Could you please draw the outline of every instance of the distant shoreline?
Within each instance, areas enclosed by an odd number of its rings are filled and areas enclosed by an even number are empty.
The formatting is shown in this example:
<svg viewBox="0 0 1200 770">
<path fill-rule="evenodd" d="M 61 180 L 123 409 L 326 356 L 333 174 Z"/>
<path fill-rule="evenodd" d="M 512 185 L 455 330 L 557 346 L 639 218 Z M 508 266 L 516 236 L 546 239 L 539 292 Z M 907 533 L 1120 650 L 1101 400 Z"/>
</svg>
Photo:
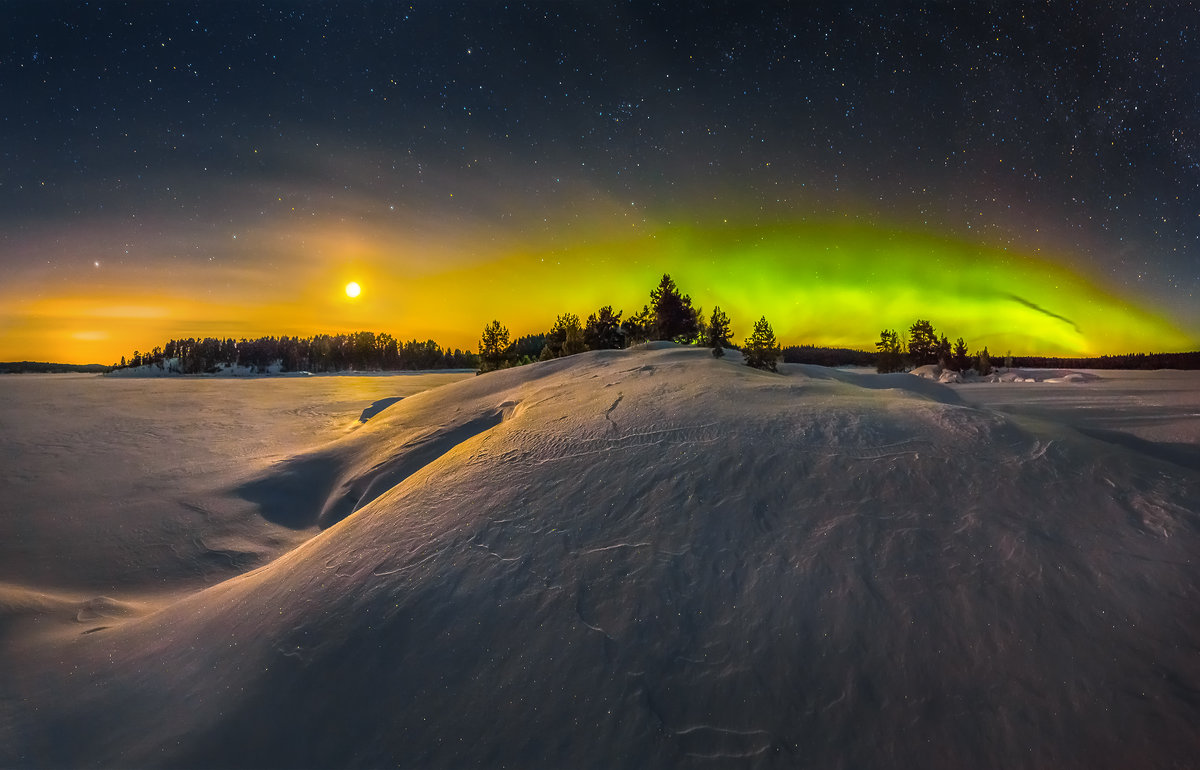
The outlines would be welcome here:
<svg viewBox="0 0 1200 770">
<path fill-rule="evenodd" d="M 105 373 L 112 367 L 102 364 L 69 364 L 46 362 L 39 362 L 21 361 L 19 362 L 0 362 L 0 374 L 43 373 L 59 374 L 74 373 Z"/>
<path fill-rule="evenodd" d="M 1200 350 L 1178 353 L 1140 353 L 1084 357 L 1011 355 L 1012 368 L 1039 369 L 1144 370 L 1200 370 Z M 876 354 L 869 351 L 841 348 L 825 348 L 803 345 L 783 347 L 783 363 L 813 364 L 832 367 L 847 366 L 873 366 Z M 346 370 L 327 372 L 231 371 L 184 374 L 160 369 L 156 372 L 118 374 L 124 377 L 151 378 L 165 376 L 224 378 L 233 377 L 265 377 L 350 374 L 365 375 L 444 372 L 474 372 L 473 368 L 372 370 Z M 135 367 L 115 368 L 109 365 L 20 361 L 16 362 L 0 362 L 0 374 L 39 373 L 90 373 L 110 375 L 115 372 L 128 372 Z M 1002 365 L 1006 356 L 996 356 L 996 363 Z"/>
<path fill-rule="evenodd" d="M 175 372 L 117 374 L 115 378 L 142 379 L 179 378 L 190 379 L 239 379 L 356 376 L 388 376 L 441 374 L 463 374 L 474 373 L 476 369 L 448 368 L 444 369 L 398 370 L 346 370 L 327 372 L 287 372 L 205 373 L 187 374 Z M 0 362 L 0 375 L 43 374 L 93 374 L 110 377 L 114 372 L 124 372 L 129 370 L 111 370 L 110 366 L 95 364 L 60 364 L 40 362 Z"/>
<path fill-rule="evenodd" d="M 440 374 L 476 374 L 476 369 L 452 368 L 445 369 L 393 370 L 345 370 L 322 372 L 296 371 L 286 372 L 246 372 L 238 371 L 189 373 L 171 372 L 131 372 L 127 369 L 99 373 L 103 376 L 115 379 L 208 379 L 219 380 L 319 378 L 334 377 L 360 377 L 405 376 Z"/>
</svg>

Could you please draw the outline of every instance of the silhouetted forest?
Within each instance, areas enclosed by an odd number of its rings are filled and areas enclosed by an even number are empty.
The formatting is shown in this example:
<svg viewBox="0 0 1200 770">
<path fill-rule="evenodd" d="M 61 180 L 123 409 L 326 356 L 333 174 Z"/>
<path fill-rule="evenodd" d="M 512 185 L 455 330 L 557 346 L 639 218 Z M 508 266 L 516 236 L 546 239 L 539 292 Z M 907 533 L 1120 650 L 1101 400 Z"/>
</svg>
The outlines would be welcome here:
<svg viewBox="0 0 1200 770">
<path fill-rule="evenodd" d="M 809 345 L 794 345 L 782 348 L 783 362 L 788 363 L 811 364 L 831 367 L 848 366 L 874 366 L 876 362 L 876 354 L 865 351 L 845 348 L 826 348 Z"/>
<path fill-rule="evenodd" d="M 101 364 L 68 364 L 41 362 L 20 361 L 22 362 L 0 362 L 0 374 L 27 373 L 101 373 L 107 371 L 111 368 Z"/>
<path fill-rule="evenodd" d="M 773 371 L 777 361 L 828 366 L 875 366 L 879 372 L 898 372 L 935 363 L 945 370 L 989 374 L 995 365 L 1037 368 L 1134 369 L 1200 369 L 1200 352 L 1135 354 L 1082 358 L 1003 355 L 995 359 L 986 347 L 971 353 L 963 337 L 953 341 L 936 331 L 930 321 L 920 318 L 901 334 L 891 329 L 882 330 L 875 352 L 799 344 L 780 348 L 765 317 L 755 323 L 753 331 L 740 346 L 732 343 L 731 321 L 718 305 L 709 316 L 682 292 L 668 273 L 649 293 L 649 302 L 631 316 L 605 305 L 584 319 L 570 312 L 559 315 L 548 331 L 511 339 L 507 328 L 495 319 L 484 329 L 478 353 L 440 347 L 434 340 L 403 342 L 386 333 L 362 332 L 308 337 L 266 337 L 238 340 L 213 338 L 172 340 L 147 352 L 137 351 L 113 365 L 112 369 L 152 365 L 183 374 L 215 373 L 223 367 L 246 367 L 263 372 L 275 367 L 284 372 L 318 372 L 459 369 L 476 369 L 481 373 L 595 350 L 622 349 L 645 341 L 664 340 L 710 348 L 718 358 L 725 349 L 741 349 L 748 365 Z M 60 365 L 22 363 L 0 371 L 48 371 Z"/>
<path fill-rule="evenodd" d="M 974 353 L 968 353 L 968 346 L 961 336 L 952 344 L 944 333 L 939 335 L 928 320 L 918 319 L 903 336 L 890 329 L 883 330 L 876 345 L 875 364 L 879 372 L 895 372 L 935 363 L 943 369 L 962 373 L 973 370 L 982 375 L 990 374 L 995 364 L 1006 367 L 1070 369 L 1200 369 L 1200 351 L 1180 353 L 1144 353 L 1090 357 L 1014 356 L 1007 351 L 1002 358 L 993 356 L 986 347 Z"/>
<path fill-rule="evenodd" d="M 1081 358 L 1022 356 L 1012 356 L 1013 366 L 1031 368 L 1064 368 L 1143 370 L 1168 369 L 1192 370 L 1200 369 L 1200 351 L 1180 353 L 1143 353 Z"/>
<path fill-rule="evenodd" d="M 460 368 L 471 369 L 478 367 L 478 358 L 470 351 L 443 349 L 434 340 L 401 342 L 388 333 L 357 332 L 333 335 L 324 334 L 306 338 L 282 336 L 240 340 L 212 338 L 172 340 L 145 353 L 138 351 L 111 367 L 115 369 L 153 364 L 184 374 L 214 373 L 222 367 L 244 366 L 263 371 L 278 364 L 283 372 L 314 372 L 419 370 Z"/>
</svg>

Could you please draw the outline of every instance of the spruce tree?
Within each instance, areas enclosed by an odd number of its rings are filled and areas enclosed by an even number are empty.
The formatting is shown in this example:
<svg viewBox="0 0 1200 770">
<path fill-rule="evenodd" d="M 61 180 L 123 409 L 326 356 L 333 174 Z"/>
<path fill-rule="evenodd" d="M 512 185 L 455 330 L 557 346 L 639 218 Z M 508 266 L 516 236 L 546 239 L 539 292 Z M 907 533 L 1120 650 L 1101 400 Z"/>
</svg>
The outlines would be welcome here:
<svg viewBox="0 0 1200 770">
<path fill-rule="evenodd" d="M 976 371 L 982 376 L 989 375 L 992 371 L 992 367 L 987 347 L 986 347 L 977 355 L 977 359 L 975 365 Z"/>
<path fill-rule="evenodd" d="M 966 371 L 970 365 L 970 359 L 967 346 L 963 338 L 959 336 L 954 344 L 952 355 L 952 368 L 960 373 Z"/>
<path fill-rule="evenodd" d="M 881 331 L 880 340 L 875 345 L 878 351 L 877 362 L 877 372 L 882 373 L 900 372 L 904 370 L 903 355 L 903 348 L 898 335 L 895 331 L 886 329 Z"/>
<path fill-rule="evenodd" d="M 751 336 L 744 341 L 743 349 L 746 365 L 756 368 L 777 372 L 777 361 L 781 353 L 770 325 L 763 315 L 755 324 Z"/>
<path fill-rule="evenodd" d="M 908 354 L 914 367 L 937 363 L 938 338 L 932 325 L 928 320 L 919 319 L 909 328 Z"/>
<path fill-rule="evenodd" d="M 939 339 L 936 350 L 938 364 L 943 370 L 951 368 L 952 351 L 951 344 L 947 337 L 943 334 Z"/>
<path fill-rule="evenodd" d="M 732 334 L 729 317 L 716 305 L 707 325 L 705 344 L 712 349 L 712 355 L 718 358 L 724 355 L 723 349 L 729 345 Z"/>
<path fill-rule="evenodd" d="M 644 342 L 650 339 L 653 323 L 653 314 L 648 305 L 644 305 L 641 311 L 637 312 L 621 324 L 627 346 L 630 346 Z"/>
<path fill-rule="evenodd" d="M 669 274 L 664 274 L 658 286 L 651 291 L 652 332 L 652 339 L 689 342 L 694 339 L 697 331 L 697 314 L 688 295 L 681 294 Z"/>
<path fill-rule="evenodd" d="M 597 313 L 590 315 L 584 328 L 584 341 L 589 350 L 619 349 L 623 347 L 624 339 L 621 322 L 622 310 L 614 313 L 611 306 L 606 306 L 599 309 Z"/>
<path fill-rule="evenodd" d="M 584 345 L 584 331 L 577 316 L 570 313 L 565 313 L 558 316 L 554 325 L 546 336 L 546 346 L 549 350 L 551 357 L 559 357 L 582 352 L 586 349 Z M 545 354 L 540 360 L 546 360 Z"/>
<path fill-rule="evenodd" d="M 481 338 L 479 355 L 480 359 L 480 373 L 501 369 L 507 362 L 510 341 L 508 329 L 500 324 L 498 320 L 493 320 L 483 331 Z"/>
<path fill-rule="evenodd" d="M 584 331 L 583 327 L 579 324 L 577 317 L 573 316 L 574 323 L 566 327 L 562 351 L 562 356 L 569 356 L 587 351 L 587 347 L 585 343 Z"/>
</svg>

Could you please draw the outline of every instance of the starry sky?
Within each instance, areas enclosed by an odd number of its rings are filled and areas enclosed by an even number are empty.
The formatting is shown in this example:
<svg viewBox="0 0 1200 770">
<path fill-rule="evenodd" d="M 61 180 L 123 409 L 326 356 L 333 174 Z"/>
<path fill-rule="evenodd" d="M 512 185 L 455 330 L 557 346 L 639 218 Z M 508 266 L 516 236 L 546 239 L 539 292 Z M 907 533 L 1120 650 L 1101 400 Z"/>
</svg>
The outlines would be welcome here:
<svg viewBox="0 0 1200 770">
<path fill-rule="evenodd" d="M 175 337 L 318 333 L 369 329 L 471 349 L 492 317 L 518 335 L 546 330 L 561 311 L 585 316 L 605 303 L 632 313 L 665 270 L 705 309 L 721 304 L 741 337 L 765 313 L 783 343 L 870 347 L 883 327 L 904 328 L 920 317 L 977 348 L 1052 355 L 1200 349 L 1200 12 L 1187 3 L 1127 2 L 529 2 L 41 2 L 7 2 L 0 40 L 0 359 L 107 363 Z M 342 289 L 352 279 L 363 287 L 353 300 Z"/>
</svg>

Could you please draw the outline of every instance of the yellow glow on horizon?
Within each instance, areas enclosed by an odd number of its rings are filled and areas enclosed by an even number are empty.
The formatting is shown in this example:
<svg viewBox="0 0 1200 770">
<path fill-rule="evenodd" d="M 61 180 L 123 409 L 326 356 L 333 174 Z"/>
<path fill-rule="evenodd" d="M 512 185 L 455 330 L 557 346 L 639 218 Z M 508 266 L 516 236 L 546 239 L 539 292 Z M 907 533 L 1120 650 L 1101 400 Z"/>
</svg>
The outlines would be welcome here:
<svg viewBox="0 0 1200 770">
<path fill-rule="evenodd" d="M 560 312 L 586 315 L 609 303 L 628 316 L 640 309 L 664 271 L 707 312 L 717 303 L 732 317 L 735 337 L 747 335 L 751 321 L 765 313 L 781 343 L 871 348 L 882 328 L 906 329 L 916 318 L 926 318 L 950 337 L 964 336 L 971 348 L 1054 355 L 1193 350 L 1200 347 L 1200 336 L 1056 263 L 934 235 L 854 225 L 787 224 L 768 227 L 661 227 L 602 237 L 597 229 L 557 247 L 516 239 L 509 233 L 466 239 L 451 231 L 444 240 L 375 225 L 356 230 L 343 223 L 304 227 L 271 226 L 241 234 L 235 243 L 205 243 L 211 260 L 177 260 L 166 256 L 125 263 L 108 258 L 98 273 L 88 252 L 83 250 L 80 271 L 70 280 L 34 261 L 0 289 L 0 360 L 46 360 L 75 363 L 105 363 L 184 337 L 306 336 L 364 330 L 390 333 L 401 339 L 433 339 L 444 346 L 475 350 L 482 327 L 497 318 L 516 336 L 546 331 Z M 32 242 L 30 251 L 51 251 Z"/>
</svg>

